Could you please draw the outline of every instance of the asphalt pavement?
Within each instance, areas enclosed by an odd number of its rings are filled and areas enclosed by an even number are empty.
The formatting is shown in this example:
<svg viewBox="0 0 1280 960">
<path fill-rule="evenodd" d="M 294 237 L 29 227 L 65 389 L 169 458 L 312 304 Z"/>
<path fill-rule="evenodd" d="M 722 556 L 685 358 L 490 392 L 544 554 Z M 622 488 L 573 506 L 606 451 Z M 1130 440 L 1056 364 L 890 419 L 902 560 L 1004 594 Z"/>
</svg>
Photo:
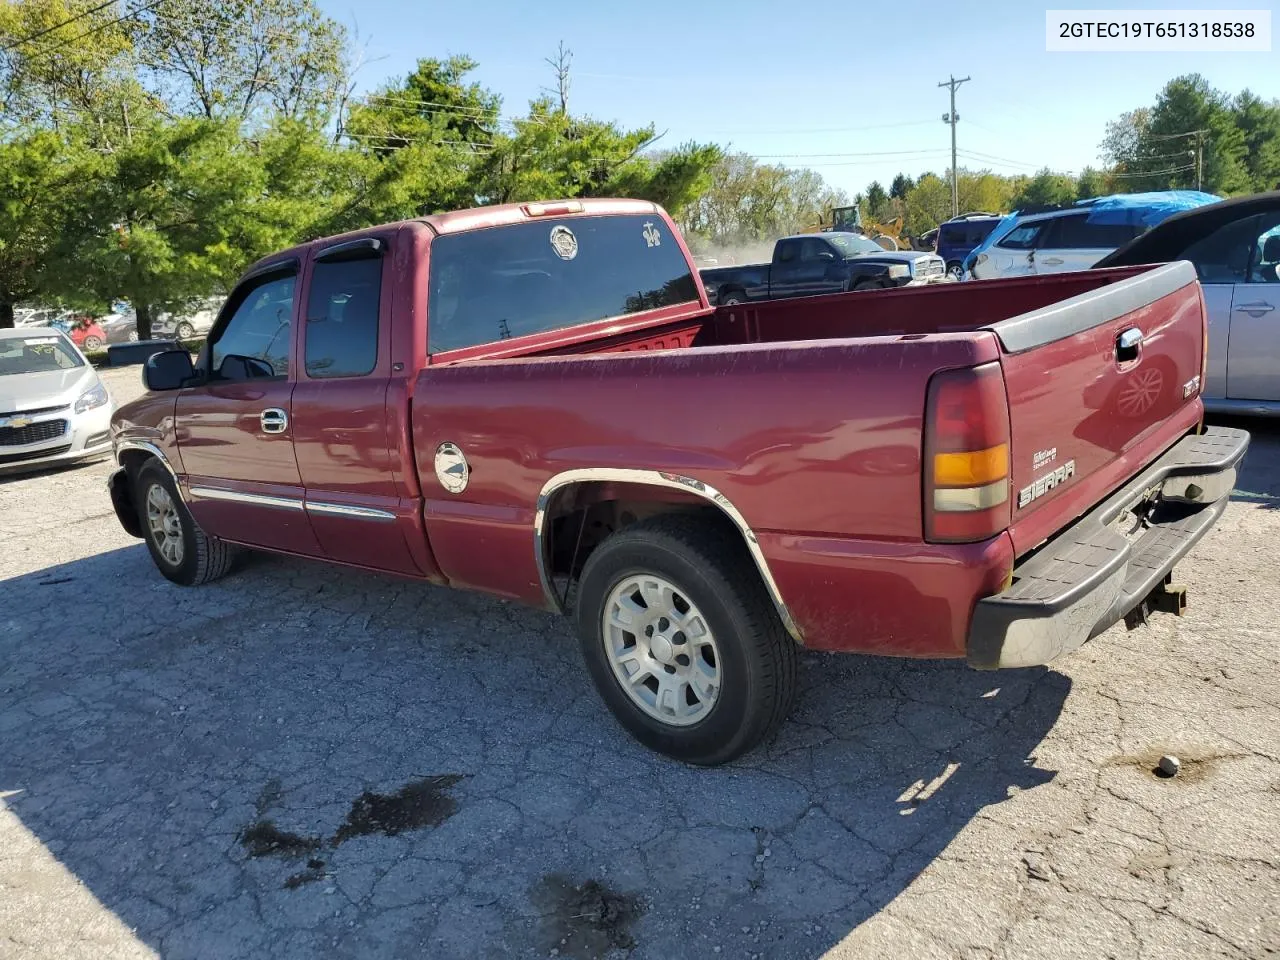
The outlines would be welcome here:
<svg viewBox="0 0 1280 960">
<path fill-rule="evenodd" d="M 1280 618 L 1280 424 L 1253 421 L 1254 441 L 1233 504 L 1176 576 L 1189 588 L 1187 612 L 1130 632 L 1118 626 L 1052 668 L 980 674 L 960 664 L 806 655 L 801 703 L 774 743 L 723 769 L 693 769 L 647 752 L 621 732 L 592 690 L 568 624 L 548 614 L 469 594 L 293 559 L 255 556 L 222 582 L 187 590 L 161 579 L 143 546 L 119 529 L 103 487 L 108 462 L 0 481 L 0 958 L 599 958 L 1265 958 L 1280 954 Z M 140 393 L 137 368 L 105 374 L 118 401 Z M 1153 773 L 1163 754 L 1180 758 L 1177 777 Z"/>
</svg>

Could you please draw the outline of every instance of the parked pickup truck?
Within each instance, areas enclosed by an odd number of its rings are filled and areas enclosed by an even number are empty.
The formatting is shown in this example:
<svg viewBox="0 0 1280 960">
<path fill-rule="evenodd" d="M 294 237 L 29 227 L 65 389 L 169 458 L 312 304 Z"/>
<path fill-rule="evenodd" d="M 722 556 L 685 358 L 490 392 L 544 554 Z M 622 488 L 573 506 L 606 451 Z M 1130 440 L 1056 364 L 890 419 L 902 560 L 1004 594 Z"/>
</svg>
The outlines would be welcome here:
<svg viewBox="0 0 1280 960">
<path fill-rule="evenodd" d="M 850 232 L 826 232 L 782 238 L 776 242 L 771 263 L 703 269 L 700 276 L 712 303 L 722 305 L 944 282 L 947 278 L 945 261 L 934 253 L 906 251 L 887 251 L 865 236 Z"/>
<path fill-rule="evenodd" d="M 663 210 L 639 201 L 591 200 L 502 206 L 432 216 L 309 243 L 262 260 L 235 286 L 196 361 L 184 350 L 155 354 L 143 369 L 148 393 L 117 411 L 110 429 L 119 466 L 108 485 L 122 527 L 145 541 L 159 572 L 179 585 L 202 584 L 228 573 L 241 546 L 298 555 L 479 591 L 572 615 L 592 679 L 620 722 L 649 747 L 700 764 L 722 763 L 755 745 L 782 721 L 794 698 L 799 648 L 927 658 L 963 658 L 979 669 L 1047 664 L 1123 618 L 1180 608 L 1181 594 L 1167 585 L 1172 567 L 1221 515 L 1249 439 L 1244 431 L 1201 426 L 1205 311 L 1193 268 L 1180 263 L 711 308 L 679 234 Z"/>
</svg>

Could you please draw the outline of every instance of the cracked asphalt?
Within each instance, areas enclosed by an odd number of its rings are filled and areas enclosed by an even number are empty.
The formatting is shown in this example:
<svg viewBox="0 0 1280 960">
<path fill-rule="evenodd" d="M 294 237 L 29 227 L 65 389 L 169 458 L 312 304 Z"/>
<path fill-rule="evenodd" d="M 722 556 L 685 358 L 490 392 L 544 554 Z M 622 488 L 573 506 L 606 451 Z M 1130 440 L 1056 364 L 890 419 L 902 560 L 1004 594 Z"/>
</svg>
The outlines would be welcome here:
<svg viewBox="0 0 1280 960">
<path fill-rule="evenodd" d="M 0 958 L 726 957 L 731 958 L 1264 958 L 1280 954 L 1280 651 L 1280 425 L 1253 421 L 1254 442 L 1233 505 L 1177 573 L 1189 589 L 1189 611 L 1129 633 L 1118 626 L 1053 668 L 989 674 L 954 664 L 808 655 L 801 704 L 774 744 L 724 769 L 693 769 L 648 753 L 621 732 L 592 691 L 569 628 L 552 616 L 481 597 L 297 560 L 257 556 L 220 583 L 186 590 L 161 579 L 142 545 L 119 530 L 103 488 L 108 462 L 0 483 Z M 105 374 L 118 402 L 139 392 L 137 368 Z M 1178 777 L 1160 780 L 1151 769 L 1166 752 L 1183 761 Z"/>
</svg>

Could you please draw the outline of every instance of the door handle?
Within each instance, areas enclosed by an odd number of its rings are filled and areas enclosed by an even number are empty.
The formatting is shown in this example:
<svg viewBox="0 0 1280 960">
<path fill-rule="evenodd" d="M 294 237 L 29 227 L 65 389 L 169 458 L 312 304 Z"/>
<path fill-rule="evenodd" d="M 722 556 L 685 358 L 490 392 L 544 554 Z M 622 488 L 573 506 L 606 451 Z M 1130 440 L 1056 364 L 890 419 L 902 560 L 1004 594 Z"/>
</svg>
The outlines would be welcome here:
<svg viewBox="0 0 1280 960">
<path fill-rule="evenodd" d="M 268 408 L 260 413 L 260 425 L 263 432 L 269 434 L 282 434 L 288 427 L 288 416 L 285 410 L 278 408 Z"/>
<path fill-rule="evenodd" d="M 1257 316 L 1268 312 L 1272 312 L 1275 308 L 1272 304 L 1265 302 L 1255 302 L 1257 303 L 1242 304 L 1235 308 L 1236 312 L 1242 312 Z"/>
<path fill-rule="evenodd" d="M 1117 361 L 1122 362 L 1129 362 L 1137 359 L 1140 346 L 1143 340 L 1144 335 L 1140 328 L 1128 328 L 1117 336 L 1115 349 Z"/>
<path fill-rule="evenodd" d="M 1048 258 L 1041 261 L 1040 262 L 1047 265 L 1059 265 L 1065 261 L 1061 258 Z"/>
</svg>

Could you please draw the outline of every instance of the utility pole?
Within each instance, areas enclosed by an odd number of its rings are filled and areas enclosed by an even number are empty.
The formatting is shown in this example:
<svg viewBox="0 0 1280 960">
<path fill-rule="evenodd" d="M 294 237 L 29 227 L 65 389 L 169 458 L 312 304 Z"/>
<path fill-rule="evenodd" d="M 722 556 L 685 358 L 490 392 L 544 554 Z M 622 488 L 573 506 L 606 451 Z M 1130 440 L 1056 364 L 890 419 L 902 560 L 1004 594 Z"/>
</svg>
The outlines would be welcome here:
<svg viewBox="0 0 1280 960">
<path fill-rule="evenodd" d="M 1196 187 L 1197 191 L 1202 191 L 1203 151 L 1203 138 L 1206 131 L 1201 130 L 1196 132 Z"/>
<path fill-rule="evenodd" d="M 956 110 L 955 102 L 956 90 L 959 85 L 970 80 L 968 76 L 957 80 L 952 74 L 948 82 L 938 83 L 938 87 L 948 87 L 950 91 L 950 112 L 942 117 L 944 123 L 949 123 L 951 130 L 951 174 L 952 216 L 958 216 L 959 211 L 958 198 L 958 181 L 957 158 L 956 125 L 959 119 Z"/>
</svg>

